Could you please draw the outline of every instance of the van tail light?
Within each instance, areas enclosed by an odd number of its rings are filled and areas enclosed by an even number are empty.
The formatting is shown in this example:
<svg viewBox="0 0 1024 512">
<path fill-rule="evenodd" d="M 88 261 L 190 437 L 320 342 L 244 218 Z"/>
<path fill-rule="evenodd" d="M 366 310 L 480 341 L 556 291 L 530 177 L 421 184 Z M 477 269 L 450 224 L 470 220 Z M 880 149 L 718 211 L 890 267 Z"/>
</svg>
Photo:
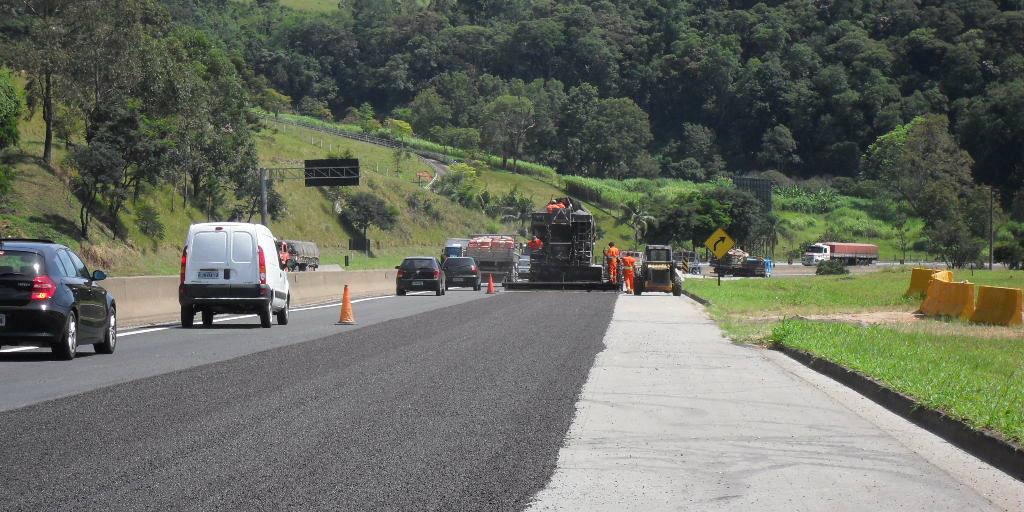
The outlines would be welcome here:
<svg viewBox="0 0 1024 512">
<path fill-rule="evenodd" d="M 267 284 L 267 278 L 266 261 L 263 248 L 259 246 L 258 251 L 259 277 L 261 286 Z"/>
<path fill-rule="evenodd" d="M 403 278 L 405 275 L 405 271 L 400 269 L 399 269 L 397 273 L 397 277 L 399 278 Z"/>
<path fill-rule="evenodd" d="M 440 275 L 440 270 L 436 269 L 433 270 L 433 275 L 434 279 L 439 279 Z"/>
<path fill-rule="evenodd" d="M 187 255 L 187 245 L 182 251 L 180 267 L 179 284 L 184 284 L 186 275 Z"/>
<path fill-rule="evenodd" d="M 34 278 L 31 296 L 31 300 L 47 300 L 53 297 L 56 291 L 56 285 L 50 277 L 46 275 L 39 275 Z"/>
</svg>

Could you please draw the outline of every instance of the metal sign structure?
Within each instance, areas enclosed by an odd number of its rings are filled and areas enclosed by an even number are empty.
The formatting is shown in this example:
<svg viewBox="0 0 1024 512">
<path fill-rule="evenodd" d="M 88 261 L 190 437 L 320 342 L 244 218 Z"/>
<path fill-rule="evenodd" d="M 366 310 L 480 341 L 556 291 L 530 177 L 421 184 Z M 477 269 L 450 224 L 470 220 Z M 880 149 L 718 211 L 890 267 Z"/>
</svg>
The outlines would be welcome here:
<svg viewBox="0 0 1024 512">
<path fill-rule="evenodd" d="M 267 184 L 273 173 L 273 179 L 284 180 L 303 179 L 306 187 L 321 186 L 358 186 L 360 179 L 360 164 L 358 159 L 320 159 L 316 160 L 306 160 L 303 167 L 260 168 L 259 172 L 261 200 L 261 224 L 268 225 L 268 201 Z"/>
<path fill-rule="evenodd" d="M 318 160 L 305 160 L 304 174 L 305 186 L 309 187 L 318 186 L 358 186 L 360 178 L 360 165 L 358 159 L 318 159 Z"/>
<path fill-rule="evenodd" d="M 715 255 L 716 259 L 720 260 L 735 246 L 735 242 L 722 228 L 718 228 L 705 242 L 704 245 Z"/>
<path fill-rule="evenodd" d="M 735 177 L 734 182 L 737 189 L 747 191 L 754 195 L 761 203 L 763 210 L 769 212 L 773 210 L 773 199 L 772 195 L 773 183 L 771 180 L 747 177 Z"/>
</svg>

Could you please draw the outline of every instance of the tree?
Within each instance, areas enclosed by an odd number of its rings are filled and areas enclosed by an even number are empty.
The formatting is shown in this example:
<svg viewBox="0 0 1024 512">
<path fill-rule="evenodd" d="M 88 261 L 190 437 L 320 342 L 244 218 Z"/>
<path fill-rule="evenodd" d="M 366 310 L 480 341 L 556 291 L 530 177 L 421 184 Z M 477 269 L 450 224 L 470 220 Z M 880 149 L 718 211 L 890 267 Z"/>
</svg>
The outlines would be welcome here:
<svg viewBox="0 0 1024 512">
<path fill-rule="evenodd" d="M 599 100 L 589 119 L 584 126 L 580 141 L 581 169 L 586 173 L 601 177 L 627 178 L 636 176 L 634 170 L 642 156 L 646 156 L 645 148 L 653 138 L 651 133 L 647 114 L 632 100 L 624 98 Z"/>
<path fill-rule="evenodd" d="M 116 148 L 102 141 L 96 142 L 74 148 L 71 152 L 66 163 L 70 168 L 76 171 L 75 188 L 80 201 L 80 227 L 81 235 L 84 239 L 89 240 L 89 226 L 93 215 L 100 206 L 101 194 L 112 188 L 118 180 L 121 170 L 125 168 L 126 164 Z"/>
<path fill-rule="evenodd" d="M 435 88 L 429 88 L 420 92 L 409 105 L 411 113 L 412 128 L 417 132 L 422 133 L 426 133 L 432 128 L 438 126 L 447 126 L 451 120 L 452 114 L 451 108 L 446 104 Z"/>
<path fill-rule="evenodd" d="M 501 95 L 487 105 L 486 109 L 489 120 L 485 128 L 486 137 L 490 144 L 502 156 L 502 167 L 507 169 L 507 163 L 510 157 L 513 161 L 513 171 L 517 170 L 517 162 L 520 157 L 527 138 L 527 133 L 535 124 L 533 103 L 527 98 L 519 96 Z"/>
<path fill-rule="evenodd" d="M 22 2 L 13 3 L 11 12 L 24 23 L 24 36 L 16 45 L 12 45 L 9 57 L 16 62 L 17 66 L 28 71 L 29 81 L 26 89 L 29 111 L 34 113 L 37 107 L 41 105 L 45 129 L 42 159 L 47 164 L 52 163 L 53 124 L 55 117 L 55 105 L 59 95 L 59 82 L 67 76 L 71 43 L 69 35 L 70 29 L 67 11 L 76 5 L 77 0 L 26 0 Z"/>
<path fill-rule="evenodd" d="M 800 164 L 800 158 L 796 155 L 797 143 L 794 139 L 790 130 L 785 125 L 778 125 L 766 131 L 763 136 L 761 148 L 757 156 L 759 162 L 765 169 L 775 169 L 783 172 L 792 164 Z"/>
<path fill-rule="evenodd" d="M 260 97 L 260 103 L 263 108 L 274 115 L 276 120 L 280 113 L 289 111 L 293 100 L 288 96 L 270 87 L 266 87 Z"/>
<path fill-rule="evenodd" d="M 369 254 L 369 245 L 367 237 L 367 232 L 370 227 L 375 227 L 382 230 L 390 230 L 397 221 L 399 211 L 395 207 L 387 204 L 371 192 L 356 192 L 345 199 L 344 204 L 341 209 L 341 217 L 355 229 L 361 233 L 363 240 L 367 242 L 367 254 Z"/>
<path fill-rule="evenodd" d="M 640 240 L 644 239 L 651 224 L 657 221 L 639 201 L 635 201 L 627 204 L 621 205 L 621 215 L 617 220 L 617 224 L 629 226 L 633 230 L 634 236 L 634 250 L 639 250 Z"/>
<path fill-rule="evenodd" d="M 19 141 L 18 120 L 22 111 L 22 101 L 14 82 L 12 75 L 6 70 L 0 68 L 0 150 L 16 145 Z"/>
<path fill-rule="evenodd" d="M 948 130 L 948 119 L 942 115 L 929 115 L 916 118 L 910 123 L 900 126 L 880 137 L 870 146 L 862 164 L 865 178 L 878 180 L 886 185 L 881 191 L 888 191 L 914 215 L 924 219 L 925 225 L 922 234 L 931 242 L 931 246 L 952 266 L 958 268 L 978 257 L 984 242 L 987 223 L 987 192 L 974 184 L 971 173 L 973 160 L 954 140 Z"/>
<path fill-rule="evenodd" d="M 413 135 L 413 130 L 409 123 L 398 119 L 386 119 L 385 126 L 391 135 L 400 144 L 392 149 L 392 157 L 395 167 L 395 172 L 397 176 L 401 176 L 401 163 L 413 157 L 405 141 Z"/>
</svg>

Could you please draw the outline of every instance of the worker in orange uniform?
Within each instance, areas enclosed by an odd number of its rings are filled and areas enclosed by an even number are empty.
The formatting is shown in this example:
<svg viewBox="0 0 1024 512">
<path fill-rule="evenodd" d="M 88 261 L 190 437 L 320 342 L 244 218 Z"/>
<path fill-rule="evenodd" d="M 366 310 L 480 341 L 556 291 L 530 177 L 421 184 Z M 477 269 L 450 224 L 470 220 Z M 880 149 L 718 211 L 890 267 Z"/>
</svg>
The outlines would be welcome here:
<svg viewBox="0 0 1024 512">
<path fill-rule="evenodd" d="M 636 258 L 628 254 L 622 258 L 623 272 L 623 278 L 626 292 L 631 294 L 635 291 L 634 284 L 634 266 L 636 263 Z"/>
<path fill-rule="evenodd" d="M 559 202 L 554 199 L 552 199 L 546 207 L 547 213 L 552 214 L 550 213 L 555 213 L 559 210 L 565 208 L 565 205 Z"/>
<path fill-rule="evenodd" d="M 539 254 L 543 248 L 543 243 L 535 234 L 532 239 L 528 242 L 527 247 L 531 250 L 531 254 Z"/>
<path fill-rule="evenodd" d="M 618 271 L 619 249 L 615 246 L 614 242 L 609 242 L 609 247 L 605 251 L 605 255 L 608 263 L 610 283 L 617 283 Z"/>
</svg>

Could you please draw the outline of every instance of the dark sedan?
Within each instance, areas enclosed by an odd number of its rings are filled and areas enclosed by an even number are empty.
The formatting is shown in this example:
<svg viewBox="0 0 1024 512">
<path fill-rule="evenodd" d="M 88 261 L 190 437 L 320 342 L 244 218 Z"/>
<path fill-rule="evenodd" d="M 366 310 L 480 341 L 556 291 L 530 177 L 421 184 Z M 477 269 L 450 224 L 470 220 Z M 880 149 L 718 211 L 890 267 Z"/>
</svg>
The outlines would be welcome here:
<svg viewBox="0 0 1024 512">
<path fill-rule="evenodd" d="M 56 357 L 67 360 L 74 359 L 79 344 L 93 344 L 97 353 L 112 354 L 116 345 L 116 307 L 113 297 L 96 282 L 107 278 L 101 270 L 90 273 L 80 257 L 67 247 L 47 240 L 0 239 L 0 344 L 49 346 Z"/>
<path fill-rule="evenodd" d="M 397 266 L 396 295 L 405 295 L 409 291 L 422 290 L 435 292 L 439 296 L 445 294 L 445 275 L 437 259 L 433 257 L 412 257 L 404 259 L 401 265 Z"/>
<path fill-rule="evenodd" d="M 481 275 L 475 259 L 471 257 L 450 257 L 445 260 L 442 269 L 445 275 L 446 281 L 446 289 L 452 287 L 470 287 L 478 292 L 481 288 Z"/>
</svg>

